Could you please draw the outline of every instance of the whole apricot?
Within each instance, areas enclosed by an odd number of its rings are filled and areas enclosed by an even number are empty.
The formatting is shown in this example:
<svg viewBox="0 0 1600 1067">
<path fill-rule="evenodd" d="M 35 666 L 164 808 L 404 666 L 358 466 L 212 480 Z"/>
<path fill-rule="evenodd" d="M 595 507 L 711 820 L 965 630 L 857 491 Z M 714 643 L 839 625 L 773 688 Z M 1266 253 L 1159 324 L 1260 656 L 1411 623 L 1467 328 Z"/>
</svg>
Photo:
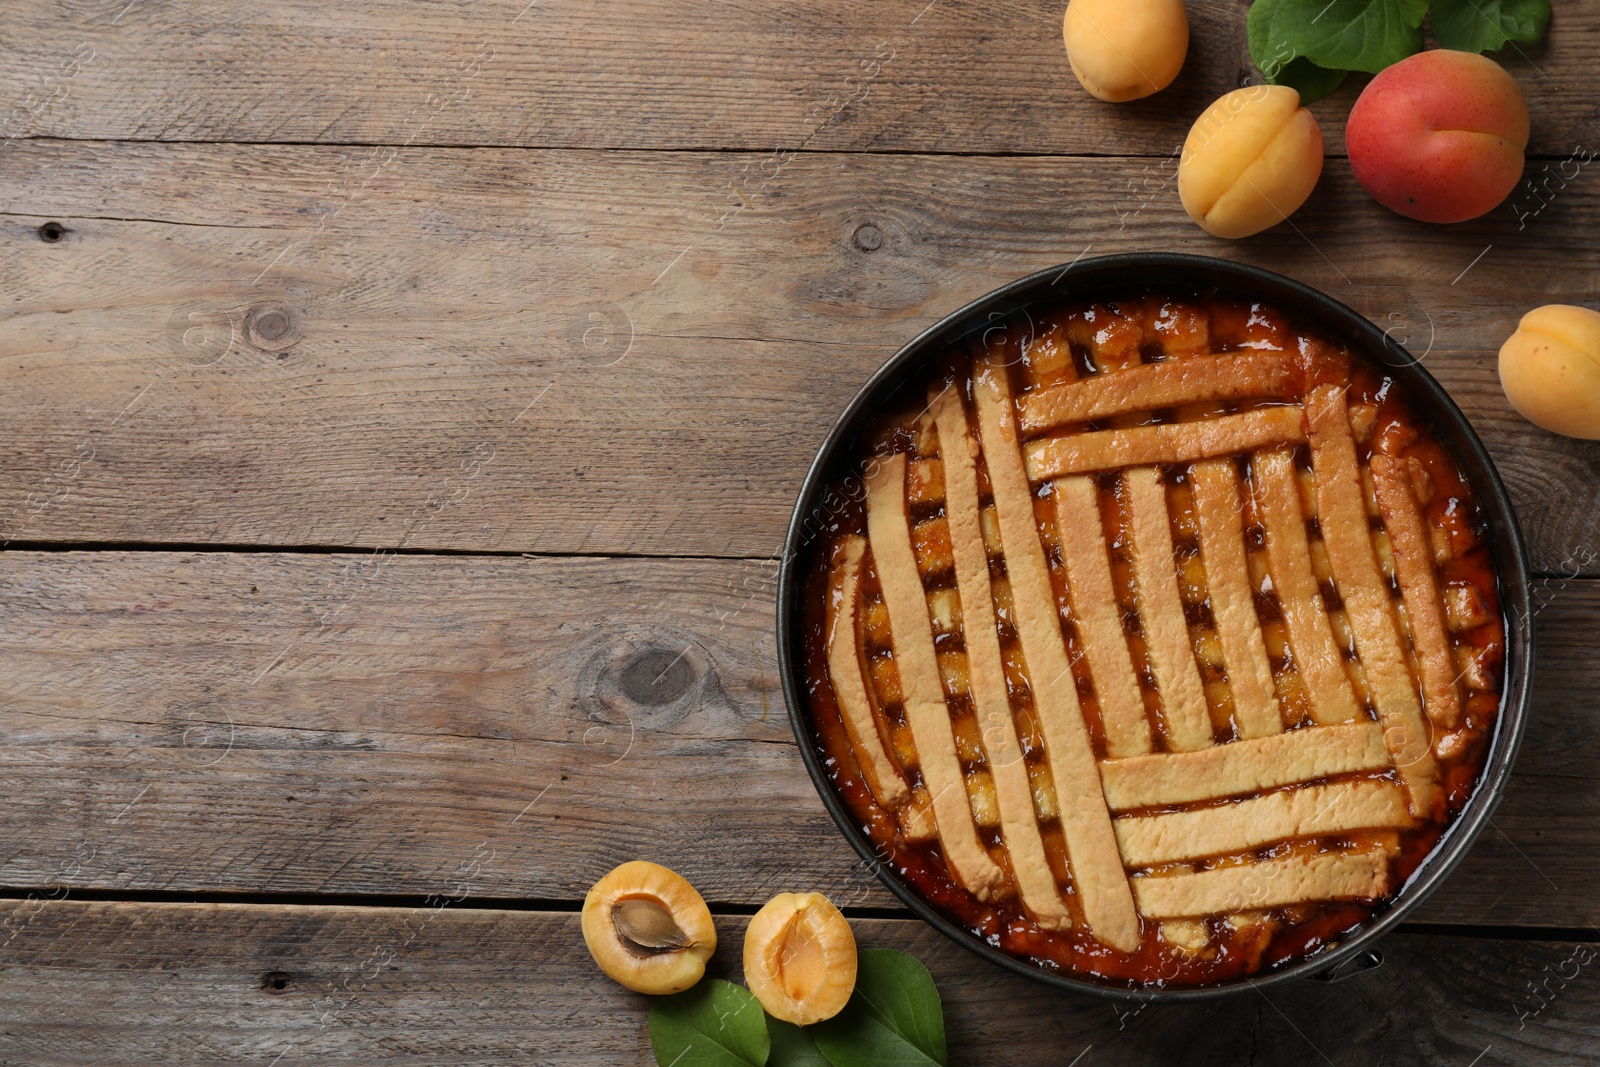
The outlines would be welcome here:
<svg viewBox="0 0 1600 1067">
<path fill-rule="evenodd" d="M 1298 92 L 1286 86 L 1253 85 L 1228 93 L 1212 104 L 1195 122 L 1186 139 L 1179 162 L 1179 194 L 1185 210 L 1205 231 L 1226 239 L 1249 236 L 1284 220 L 1304 203 L 1321 175 L 1324 142 L 1316 118 L 1300 105 Z"/>
<path fill-rule="evenodd" d="M 745 935 L 743 956 L 746 984 L 770 1016 L 801 1026 L 831 1018 L 844 1008 L 853 991 L 857 972 L 857 947 L 848 922 L 828 898 L 818 893 L 786 894 L 775 896 L 752 919 Z"/>
<path fill-rule="evenodd" d="M 587 895 L 582 910 L 582 930 L 587 947 L 604 973 L 627 988 L 644 994 L 678 993 L 698 983 L 716 946 L 716 931 L 708 908 L 694 886 L 666 867 L 645 861 L 631 861 L 618 866 L 597 882 Z"/>
<path fill-rule="evenodd" d="M 1570 305 L 1545 305 L 1527 313 L 1499 352 L 1499 375 L 1503 389 L 1514 407 L 1525 417 L 1542 428 L 1568 436 L 1585 439 L 1600 439 L 1600 312 Z"/>
<path fill-rule="evenodd" d="M 1089 94 L 1107 102 L 1121 102 L 1145 97 L 1168 86 L 1177 76 L 1186 57 L 1189 29 L 1183 0 L 1070 0 L 1064 16 L 1063 35 L 1072 71 Z"/>
<path fill-rule="evenodd" d="M 1496 207 L 1513 191 L 1521 177 L 1529 131 L 1529 112 L 1522 92 L 1510 74 L 1492 60 L 1478 54 L 1445 50 L 1418 53 L 1383 70 L 1367 85 L 1351 111 L 1345 134 L 1350 164 L 1358 182 L 1376 200 L 1397 213 L 1425 222 L 1452 223 L 1479 217 Z"/>
</svg>

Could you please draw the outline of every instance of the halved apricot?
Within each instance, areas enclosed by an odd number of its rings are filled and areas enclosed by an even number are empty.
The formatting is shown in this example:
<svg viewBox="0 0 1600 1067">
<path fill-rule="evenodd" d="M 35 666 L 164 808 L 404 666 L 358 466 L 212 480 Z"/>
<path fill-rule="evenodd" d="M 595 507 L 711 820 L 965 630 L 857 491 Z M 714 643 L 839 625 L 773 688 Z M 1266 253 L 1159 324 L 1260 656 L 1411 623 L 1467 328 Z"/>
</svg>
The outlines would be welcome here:
<svg viewBox="0 0 1600 1067">
<path fill-rule="evenodd" d="M 589 891 L 582 910 L 582 928 L 587 947 L 604 973 L 630 990 L 651 994 L 668 994 L 688 989 L 699 981 L 716 946 L 716 934 L 711 915 L 702 897 L 688 881 L 664 866 L 645 861 L 628 861 L 608 873 Z"/>
<path fill-rule="evenodd" d="M 815 893 L 797 894 L 787 893 L 774 897 L 752 919 L 746 933 L 743 952 L 746 983 L 768 1014 L 796 1025 L 807 1025 L 833 1017 L 846 1005 L 854 988 L 857 970 L 857 948 L 846 917 L 823 895 Z"/>
</svg>

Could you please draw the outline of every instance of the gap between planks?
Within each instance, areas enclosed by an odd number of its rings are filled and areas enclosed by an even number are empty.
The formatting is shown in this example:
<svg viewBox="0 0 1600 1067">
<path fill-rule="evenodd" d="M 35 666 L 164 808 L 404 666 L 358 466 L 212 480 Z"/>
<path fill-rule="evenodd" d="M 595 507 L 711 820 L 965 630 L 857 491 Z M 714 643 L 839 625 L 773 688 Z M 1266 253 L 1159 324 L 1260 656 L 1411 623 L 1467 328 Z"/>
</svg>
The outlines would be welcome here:
<svg viewBox="0 0 1600 1067">
<path fill-rule="evenodd" d="M 336 141 L 155 138 L 122 137 L 108 138 L 50 135 L 13 137 L 25 143 L 89 145 L 186 145 L 212 147 L 302 147 L 323 149 L 364 148 L 501 152 L 580 153 L 597 155 L 642 153 L 673 154 L 721 154 L 731 156 L 771 157 L 773 149 L 709 144 L 686 144 L 666 146 L 594 146 L 575 144 L 545 145 L 451 142 L 340 140 Z M 786 147 L 778 146 L 778 150 L 798 155 L 822 157 L 831 155 L 924 157 L 932 159 L 1021 159 L 1033 161 L 1066 160 L 1157 160 L 1174 158 L 1177 152 L 1038 152 L 986 150 L 961 151 L 920 148 Z M 1527 162 L 1560 162 L 1572 158 L 1572 153 L 1523 153 Z M 1324 153 L 1324 160 L 1349 160 L 1346 153 Z M 107 217 L 107 221 L 167 222 L 160 219 L 131 219 Z M 0 217 L 16 213 L 1 211 Z"/>
<path fill-rule="evenodd" d="M 718 561 L 740 563 L 768 563 L 781 561 L 782 552 L 766 555 L 623 552 L 618 551 L 589 553 L 553 550 L 530 552 L 511 550 L 495 550 L 337 545 L 283 545 L 234 543 L 14 541 L 0 544 L 0 554 L 25 551 L 47 553 L 100 552 L 255 554 L 346 555 L 396 555 L 421 557 L 478 558 L 585 559 L 630 559 L 672 561 Z M 1583 574 L 1570 576 L 1554 572 L 1529 571 L 1531 581 L 1600 582 L 1600 576 Z"/>
<path fill-rule="evenodd" d="M 247 908 L 358 908 L 376 912 L 439 907 L 441 895 L 335 893 L 331 894 L 84 890 L 68 888 L 59 897 L 51 890 L 0 887 L 0 905 L 38 901 L 45 903 L 156 905 L 223 905 Z M 1430 936 L 1537 942 L 1587 943 L 1600 941 L 1600 927 L 1561 927 L 1540 925 L 1472 924 L 1457 925 L 1434 922 L 1406 922 L 1395 928 L 1396 933 Z M 458 900 L 448 899 L 448 907 L 455 911 L 579 914 L 585 902 L 577 899 L 474 897 Z M 839 910 L 849 919 L 923 921 L 908 908 L 844 905 Z M 706 901 L 713 916 L 748 917 L 755 915 L 763 905 Z"/>
</svg>

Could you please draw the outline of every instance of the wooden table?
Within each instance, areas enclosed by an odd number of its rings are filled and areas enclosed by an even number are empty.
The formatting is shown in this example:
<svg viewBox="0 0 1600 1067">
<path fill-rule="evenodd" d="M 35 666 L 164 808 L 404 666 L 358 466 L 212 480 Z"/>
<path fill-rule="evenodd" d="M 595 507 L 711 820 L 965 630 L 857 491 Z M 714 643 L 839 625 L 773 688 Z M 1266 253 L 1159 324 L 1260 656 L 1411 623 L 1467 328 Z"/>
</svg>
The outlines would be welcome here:
<svg viewBox="0 0 1600 1067">
<path fill-rule="evenodd" d="M 1592 305 L 1600 278 L 1600 176 L 1581 164 L 1599 143 L 1600 6 L 1562 3 L 1546 45 L 1506 59 L 1533 107 L 1530 182 L 1490 217 L 1454 228 L 1417 225 L 1373 205 L 1350 178 L 1341 133 L 1353 87 L 1318 105 L 1330 153 L 1322 184 L 1292 224 L 1234 244 L 1208 238 L 1184 216 L 1175 194 L 1175 148 L 1204 104 L 1249 76 L 1242 1 L 1195 0 L 1189 65 L 1167 93 L 1118 108 L 1090 101 L 1071 78 L 1058 34 L 1062 3 L 491 0 L 227 3 L 213 0 L 10 0 L 3 19 L 0 259 L 4 406 L 0 424 L 0 776 L 7 804 L 0 863 L 0 1063 L 648 1064 L 644 1001 L 602 978 L 582 948 L 576 911 L 587 886 L 618 861 L 644 856 L 677 868 L 715 904 L 723 939 L 713 972 L 735 978 L 744 918 L 776 891 L 819 889 L 848 909 L 863 945 L 906 947 L 928 962 L 943 991 L 955 1064 L 1561 1064 L 1600 1062 L 1599 867 L 1600 447 L 1541 433 L 1511 411 L 1496 383 L 1494 353 L 1523 310 L 1550 300 Z M 1504 804 L 1462 868 L 1383 948 L 1383 967 L 1338 984 L 1299 984 L 1210 1006 L 1136 1010 L 1054 992 L 981 964 L 906 915 L 840 839 L 803 771 L 786 718 L 773 645 L 773 559 L 804 469 L 837 411 L 894 348 L 949 310 L 1027 271 L 1101 253 L 1159 248 L 1229 257 L 1284 271 L 1353 305 L 1412 347 L 1470 415 L 1509 483 L 1534 555 L 1539 653 L 1532 721 Z"/>
</svg>

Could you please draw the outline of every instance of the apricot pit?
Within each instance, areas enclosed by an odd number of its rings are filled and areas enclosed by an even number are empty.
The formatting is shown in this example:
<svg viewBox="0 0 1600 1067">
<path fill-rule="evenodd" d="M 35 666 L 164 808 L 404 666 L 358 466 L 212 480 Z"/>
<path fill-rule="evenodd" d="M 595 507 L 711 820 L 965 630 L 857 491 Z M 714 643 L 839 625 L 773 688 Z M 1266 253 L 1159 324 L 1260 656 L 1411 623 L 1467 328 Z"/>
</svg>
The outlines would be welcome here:
<svg viewBox="0 0 1600 1067">
<path fill-rule="evenodd" d="M 586 945 L 603 972 L 628 989 L 647 994 L 668 994 L 688 989 L 699 981 L 716 946 L 716 931 L 707 905 L 690 883 L 666 867 L 646 861 L 630 861 L 612 870 L 589 891 L 582 910 L 582 927 Z"/>
<path fill-rule="evenodd" d="M 747 986 L 771 1017 L 802 1026 L 830 1019 L 845 1007 L 854 989 L 857 972 L 857 947 L 848 922 L 827 897 L 816 893 L 796 894 L 788 893 L 775 896 L 752 919 L 744 939 L 744 967 Z"/>
</svg>

